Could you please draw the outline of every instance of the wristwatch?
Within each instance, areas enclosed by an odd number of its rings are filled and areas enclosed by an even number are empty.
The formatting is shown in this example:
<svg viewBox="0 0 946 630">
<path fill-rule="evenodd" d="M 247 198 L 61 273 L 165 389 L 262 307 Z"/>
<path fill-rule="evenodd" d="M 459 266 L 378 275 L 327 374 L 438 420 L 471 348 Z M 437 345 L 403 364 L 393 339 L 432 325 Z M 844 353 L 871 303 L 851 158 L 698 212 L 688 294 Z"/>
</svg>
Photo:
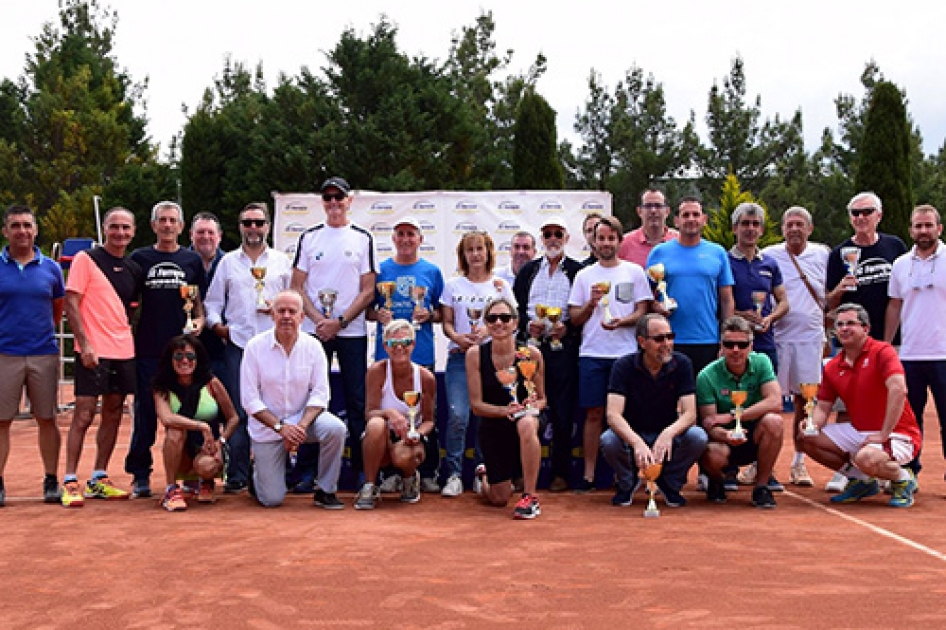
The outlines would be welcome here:
<svg viewBox="0 0 946 630">
<path fill-rule="evenodd" d="M 277 421 L 273 426 L 272 424 L 272 428 L 276 433 L 280 433 L 283 427 L 283 424 L 281 420 L 277 420 Z"/>
<path fill-rule="evenodd" d="M 346 329 L 348 325 L 349 322 L 346 320 L 344 315 L 339 315 L 338 320 L 342 329 Z"/>
</svg>

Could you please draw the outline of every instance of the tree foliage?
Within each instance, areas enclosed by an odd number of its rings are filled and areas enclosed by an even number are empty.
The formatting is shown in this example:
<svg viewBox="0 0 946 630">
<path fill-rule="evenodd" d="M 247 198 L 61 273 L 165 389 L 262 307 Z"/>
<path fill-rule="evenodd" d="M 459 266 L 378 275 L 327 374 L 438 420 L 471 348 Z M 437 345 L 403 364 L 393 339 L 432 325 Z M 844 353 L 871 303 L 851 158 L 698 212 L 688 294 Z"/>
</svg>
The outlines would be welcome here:
<svg viewBox="0 0 946 630">
<path fill-rule="evenodd" d="M 756 203 L 764 207 L 766 216 L 764 230 L 757 245 L 761 248 L 782 241 L 778 225 L 763 202 L 753 196 L 751 192 L 742 190 L 739 180 L 734 173 L 729 173 L 725 179 L 722 187 L 718 207 L 707 209 L 707 222 L 703 230 L 703 237 L 724 247 L 727 251 L 735 245 L 735 237 L 732 227 L 732 213 L 740 203 Z"/>
<path fill-rule="evenodd" d="M 555 112 L 544 98 L 532 89 L 528 89 L 520 100 L 519 113 L 514 127 L 513 186 L 519 189 L 561 189 L 564 185 L 563 172 L 557 150 Z"/>
</svg>

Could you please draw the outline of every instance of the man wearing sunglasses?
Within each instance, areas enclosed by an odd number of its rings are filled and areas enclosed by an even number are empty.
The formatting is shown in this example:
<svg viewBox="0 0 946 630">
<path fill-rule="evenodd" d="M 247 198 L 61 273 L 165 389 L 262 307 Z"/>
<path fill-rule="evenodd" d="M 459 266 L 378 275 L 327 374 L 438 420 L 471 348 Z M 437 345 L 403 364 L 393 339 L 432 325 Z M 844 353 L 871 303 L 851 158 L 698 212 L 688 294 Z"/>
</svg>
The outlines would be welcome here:
<svg viewBox="0 0 946 630">
<path fill-rule="evenodd" d="M 550 215 L 541 226 L 540 233 L 544 253 L 542 257 L 525 263 L 516 278 L 513 290 L 518 306 L 520 339 L 524 344 L 530 339 L 538 341 L 546 366 L 546 390 L 549 420 L 552 427 L 551 455 L 552 463 L 552 478 L 550 492 L 561 492 L 567 489 L 570 476 L 574 410 L 576 399 L 578 353 L 581 331 L 568 317 L 568 297 L 577 273 L 583 268 L 582 263 L 564 254 L 569 237 L 564 216 Z M 536 315 L 536 304 L 561 309 L 562 318 L 553 323 Z"/>
<path fill-rule="evenodd" d="M 943 259 L 946 248 L 940 239 L 942 232 L 941 215 L 932 205 L 922 205 L 915 208 L 911 214 L 910 235 L 914 242 L 913 248 L 894 262 L 889 285 L 890 298 L 886 312 L 885 341 L 891 342 L 899 326 L 902 333 L 902 343 L 899 355 L 905 371 L 908 400 L 921 429 L 923 425 L 922 417 L 928 400 L 927 389 L 932 392 L 942 434 L 946 434 L 946 322 L 942 319 L 946 307 L 946 263 Z M 918 454 L 910 466 L 917 475 L 921 467 Z"/>
<path fill-rule="evenodd" d="M 666 225 L 666 221 L 669 215 L 669 207 L 663 192 L 654 188 L 649 188 L 642 193 L 640 205 L 636 208 L 642 226 L 630 232 L 624 237 L 618 255 L 621 259 L 638 264 L 642 267 L 646 266 L 648 256 L 651 250 L 657 245 L 677 238 L 679 234 L 676 229 L 671 228 Z"/>
<path fill-rule="evenodd" d="M 631 506 L 634 492 L 640 484 L 639 471 L 653 464 L 663 464 L 663 470 L 655 482 L 668 507 L 683 507 L 687 501 L 680 493 L 687 480 L 688 472 L 702 454 L 707 444 L 707 435 L 701 427 L 695 425 L 697 419 L 694 376 L 690 360 L 684 354 L 673 351 L 674 333 L 665 317 L 651 312 L 637 321 L 636 332 L 639 350 L 617 360 L 612 369 L 608 391 L 607 418 L 609 428 L 601 437 L 602 455 L 615 472 L 618 490 L 612 499 L 613 506 Z"/>
<path fill-rule="evenodd" d="M 348 215 L 352 201 L 349 183 L 341 177 L 334 176 L 324 181 L 320 188 L 326 220 L 308 229 L 300 235 L 293 264 L 291 286 L 303 296 L 306 320 L 302 330 L 312 333 L 321 340 L 330 366 L 334 355 L 338 361 L 343 387 L 351 442 L 352 466 L 356 474 L 362 471 L 361 450 L 358 446 L 358 439 L 364 430 L 365 380 L 367 369 L 367 333 L 365 311 L 375 298 L 377 268 L 373 237 L 369 230 L 350 222 Z M 335 291 L 335 300 L 330 312 L 319 299 L 320 292 Z M 303 452 L 300 456 L 299 465 L 312 469 L 314 464 L 311 453 Z"/>
<path fill-rule="evenodd" d="M 721 357 L 708 365 L 697 376 L 696 391 L 700 418 L 709 438 L 709 443 L 700 463 L 708 478 L 707 499 L 715 503 L 725 503 L 727 499 L 723 472 L 729 465 L 744 466 L 757 461 L 757 473 L 751 501 L 758 508 L 775 508 L 776 502 L 767 484 L 782 445 L 783 433 L 781 391 L 770 361 L 766 355 L 752 351 L 753 331 L 750 323 L 742 317 L 734 316 L 724 320 L 721 329 Z M 736 427 L 735 406 L 732 395 L 737 392 L 744 394 L 745 400 L 741 406 L 740 422 L 744 431 L 743 437 L 733 432 Z"/>
<path fill-rule="evenodd" d="M 248 486 L 250 450 L 246 412 L 240 403 L 240 367 L 247 342 L 254 336 L 273 327 L 270 308 L 274 296 L 289 287 L 292 270 L 290 261 L 285 254 L 268 246 L 267 239 L 270 229 L 270 217 L 267 204 L 254 202 L 246 205 L 239 214 L 240 247 L 224 256 L 219 263 L 207 293 L 206 306 L 208 328 L 225 346 L 226 369 L 222 380 L 231 398 L 235 402 L 240 422 L 229 441 L 230 455 L 224 492 L 239 493 Z M 262 288 L 258 291 L 259 283 L 253 273 L 252 269 L 264 269 Z"/>
</svg>

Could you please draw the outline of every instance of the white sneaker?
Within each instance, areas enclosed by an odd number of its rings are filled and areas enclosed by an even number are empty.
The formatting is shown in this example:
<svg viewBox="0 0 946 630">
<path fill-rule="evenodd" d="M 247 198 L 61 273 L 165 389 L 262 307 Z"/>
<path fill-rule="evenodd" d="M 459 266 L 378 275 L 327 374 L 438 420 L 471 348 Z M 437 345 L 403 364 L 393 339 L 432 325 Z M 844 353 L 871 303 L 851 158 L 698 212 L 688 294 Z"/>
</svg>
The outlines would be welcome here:
<svg viewBox="0 0 946 630">
<path fill-rule="evenodd" d="M 708 479 L 707 475 L 703 474 L 699 474 L 697 482 L 697 491 L 702 492 L 706 492 L 708 487 Z"/>
<path fill-rule="evenodd" d="M 426 477 L 421 479 L 420 489 L 424 493 L 439 493 L 441 489 L 438 483 L 436 478 L 432 477 Z"/>
<path fill-rule="evenodd" d="M 380 499 L 380 496 L 376 496 L 376 487 L 371 483 L 365 483 L 356 495 L 354 503 L 354 508 L 357 510 L 371 510 L 375 508 L 376 504 Z"/>
<path fill-rule="evenodd" d="M 752 464 L 740 470 L 737 476 L 737 480 L 740 485 L 754 485 L 757 477 L 757 463 L 753 462 Z"/>
<path fill-rule="evenodd" d="M 454 474 L 449 478 L 441 491 L 441 495 L 445 497 L 455 497 L 460 496 L 463 492 L 463 485 L 459 475 Z"/>
<path fill-rule="evenodd" d="M 844 491 L 849 480 L 846 476 L 839 472 L 835 472 L 831 479 L 825 486 L 825 491 L 833 493 L 840 493 Z"/>
<path fill-rule="evenodd" d="M 379 487 L 381 493 L 386 493 L 390 494 L 403 492 L 403 484 L 402 477 L 398 474 L 395 473 L 390 476 L 385 476 L 382 481 Z"/>
<path fill-rule="evenodd" d="M 474 491 L 477 495 L 481 495 L 483 490 L 483 484 L 482 480 L 486 473 L 486 469 L 484 464 L 480 464 L 475 468 L 474 479 Z"/>
<path fill-rule="evenodd" d="M 408 479 L 405 484 L 400 498 L 401 502 L 410 503 L 417 503 L 420 499 L 421 490 L 420 487 L 420 475 L 419 471 L 415 471 L 415 474 Z"/>
</svg>

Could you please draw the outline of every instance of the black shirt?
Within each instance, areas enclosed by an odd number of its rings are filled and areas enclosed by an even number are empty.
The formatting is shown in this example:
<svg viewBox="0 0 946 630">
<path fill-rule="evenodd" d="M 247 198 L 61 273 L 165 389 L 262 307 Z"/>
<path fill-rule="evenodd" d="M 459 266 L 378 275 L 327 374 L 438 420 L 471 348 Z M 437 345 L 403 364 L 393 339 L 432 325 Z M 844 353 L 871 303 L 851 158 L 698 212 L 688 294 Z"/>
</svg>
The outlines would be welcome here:
<svg viewBox="0 0 946 630">
<path fill-rule="evenodd" d="M 674 351 L 670 362 L 663 366 L 655 377 L 643 363 L 643 353 L 634 353 L 623 356 L 616 360 L 612 368 L 608 392 L 622 395 L 625 399 L 624 418 L 636 433 L 658 433 L 675 422 L 678 417 L 677 412 L 679 397 L 695 393 L 695 382 L 692 363 L 684 354 Z"/>
</svg>

